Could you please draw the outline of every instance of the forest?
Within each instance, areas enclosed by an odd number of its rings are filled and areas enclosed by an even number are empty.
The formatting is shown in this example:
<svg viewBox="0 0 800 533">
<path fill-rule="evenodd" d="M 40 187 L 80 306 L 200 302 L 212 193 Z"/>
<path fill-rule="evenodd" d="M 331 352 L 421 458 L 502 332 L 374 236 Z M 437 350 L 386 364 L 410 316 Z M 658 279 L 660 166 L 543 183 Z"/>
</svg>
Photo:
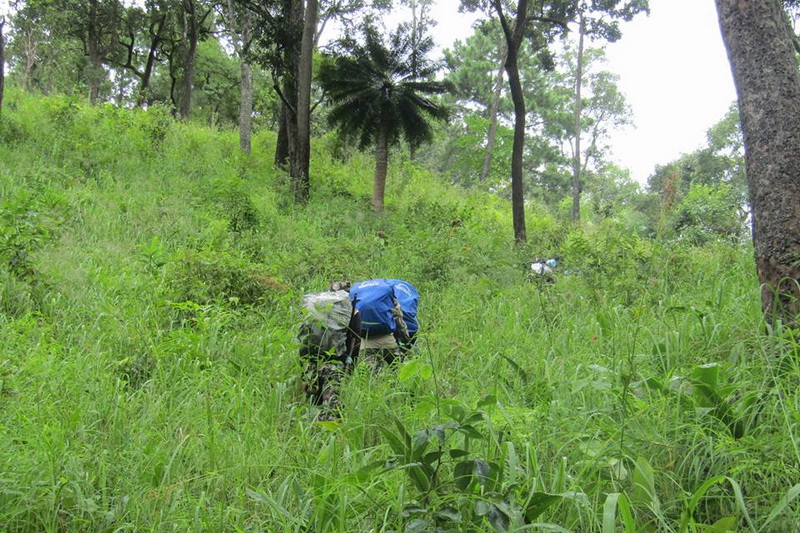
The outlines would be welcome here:
<svg viewBox="0 0 800 533">
<path fill-rule="evenodd" d="M 625 39 L 623 22 L 648 15 L 648 0 L 461 0 L 460 9 L 478 16 L 470 36 L 440 51 L 430 0 L 16 0 L 0 21 L 0 533 L 166 531 L 309 532 L 666 532 L 671 533 L 792 532 L 800 529 L 800 139 L 800 3 L 795 0 L 715 0 L 738 96 L 699 149 L 656 167 L 643 185 L 613 161 L 608 133 L 635 120 L 613 73 L 604 69 L 604 44 Z M 303 295 L 324 291 L 332 280 L 363 280 L 397 277 L 420 290 L 418 341 L 404 360 L 374 373 L 357 363 L 341 384 L 341 417 L 326 421 L 304 393 L 298 337 Z M 530 265 L 554 257 L 558 264 L 548 276 L 537 275 Z"/>
</svg>

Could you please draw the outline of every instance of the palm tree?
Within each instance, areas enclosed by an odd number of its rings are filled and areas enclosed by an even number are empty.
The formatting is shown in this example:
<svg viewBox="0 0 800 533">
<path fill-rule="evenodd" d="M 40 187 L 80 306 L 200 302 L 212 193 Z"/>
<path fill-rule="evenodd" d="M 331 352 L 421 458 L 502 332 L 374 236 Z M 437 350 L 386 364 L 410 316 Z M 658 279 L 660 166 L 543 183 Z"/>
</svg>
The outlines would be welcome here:
<svg viewBox="0 0 800 533">
<path fill-rule="evenodd" d="M 412 42 L 402 30 L 390 36 L 388 48 L 376 29 L 368 23 L 363 26 L 364 44 L 348 39 L 341 42 L 341 51 L 331 56 L 321 65 L 318 79 L 333 107 L 328 118 L 329 123 L 344 135 L 356 137 L 361 149 L 374 145 L 376 160 L 372 205 L 375 212 L 382 215 L 389 153 L 389 148 L 404 138 L 412 150 L 433 138 L 429 118 L 443 119 L 447 117 L 447 110 L 439 104 L 427 98 L 424 94 L 441 94 L 449 90 L 448 83 L 431 80 L 437 65 L 427 62 L 420 62 Z"/>
</svg>

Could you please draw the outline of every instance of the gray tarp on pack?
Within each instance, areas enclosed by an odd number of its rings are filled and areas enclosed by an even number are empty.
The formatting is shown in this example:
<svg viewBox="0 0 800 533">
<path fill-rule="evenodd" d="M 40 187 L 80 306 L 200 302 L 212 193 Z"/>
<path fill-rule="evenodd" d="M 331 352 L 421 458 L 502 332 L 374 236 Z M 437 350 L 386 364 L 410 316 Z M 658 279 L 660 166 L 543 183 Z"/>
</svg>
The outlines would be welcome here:
<svg viewBox="0 0 800 533">
<path fill-rule="evenodd" d="M 346 357 L 346 349 L 347 330 L 352 314 L 352 305 L 347 291 L 328 291 L 317 293 L 307 294 L 302 297 L 302 305 L 305 310 L 305 316 L 298 338 L 301 344 L 301 355 L 320 355 L 332 353 L 341 358 Z"/>
</svg>

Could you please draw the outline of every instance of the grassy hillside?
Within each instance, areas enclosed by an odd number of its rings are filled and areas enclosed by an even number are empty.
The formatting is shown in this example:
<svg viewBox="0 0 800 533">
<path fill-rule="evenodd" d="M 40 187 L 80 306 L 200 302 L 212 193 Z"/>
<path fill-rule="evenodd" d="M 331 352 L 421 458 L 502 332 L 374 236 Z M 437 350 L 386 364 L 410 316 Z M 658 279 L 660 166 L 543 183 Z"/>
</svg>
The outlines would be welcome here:
<svg viewBox="0 0 800 533">
<path fill-rule="evenodd" d="M 252 158 L 239 155 L 237 133 L 174 123 L 162 108 L 141 112 L 11 94 L 0 129 L 0 532 L 147 531 L 347 532 L 356 531 L 794 531 L 798 522 L 800 368 L 797 345 L 791 331 L 763 332 L 751 249 L 722 245 L 697 248 L 656 242 L 637 235 L 630 220 L 602 220 L 573 231 L 543 211 L 529 211 L 529 247 L 514 249 L 508 205 L 492 196 L 452 189 L 396 153 L 390 164 L 386 216 L 378 220 L 368 209 L 373 165 L 368 155 L 337 159 L 333 140 L 314 142 L 311 203 L 294 205 L 286 176 L 272 169 L 273 132 L 256 134 Z M 413 282 L 421 291 L 421 340 L 414 357 L 398 369 L 374 375 L 358 369 L 344 389 L 345 416 L 340 423 L 314 423 L 315 409 L 303 399 L 295 339 L 301 294 L 324 289 L 330 279 L 396 277 Z M 554 284 L 540 284 L 527 275 L 530 260 L 558 253 L 563 265 Z"/>
</svg>

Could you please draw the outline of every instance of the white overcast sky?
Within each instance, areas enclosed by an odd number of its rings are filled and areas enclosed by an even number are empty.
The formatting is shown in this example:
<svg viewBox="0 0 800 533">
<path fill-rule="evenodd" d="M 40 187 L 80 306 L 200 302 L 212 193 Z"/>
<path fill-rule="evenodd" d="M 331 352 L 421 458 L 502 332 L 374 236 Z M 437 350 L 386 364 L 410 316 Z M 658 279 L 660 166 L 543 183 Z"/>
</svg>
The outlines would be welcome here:
<svg viewBox="0 0 800 533">
<path fill-rule="evenodd" d="M 633 111 L 634 127 L 616 133 L 611 140 L 614 158 L 621 167 L 630 169 L 633 179 L 643 184 L 657 164 L 664 164 L 705 145 L 705 132 L 721 119 L 736 97 L 728 62 L 720 34 L 714 0 L 650 0 L 650 15 L 638 15 L 633 22 L 622 24 L 623 37 L 619 42 L 605 46 L 609 60 L 604 68 L 620 75 L 619 85 Z M 433 34 L 439 45 L 445 48 L 450 47 L 455 39 L 463 40 L 472 33 L 470 26 L 475 17 L 458 14 L 459 0 L 439 0 L 432 15 L 438 22 Z"/>
</svg>

